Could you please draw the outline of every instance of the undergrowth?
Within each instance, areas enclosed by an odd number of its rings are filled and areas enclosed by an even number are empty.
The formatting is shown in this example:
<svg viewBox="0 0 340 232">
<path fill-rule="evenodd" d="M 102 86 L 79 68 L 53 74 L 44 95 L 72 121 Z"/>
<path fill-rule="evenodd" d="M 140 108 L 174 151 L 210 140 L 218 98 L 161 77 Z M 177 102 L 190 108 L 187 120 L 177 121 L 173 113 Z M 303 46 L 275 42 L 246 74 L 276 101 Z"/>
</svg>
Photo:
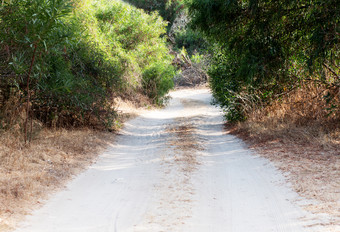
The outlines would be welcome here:
<svg viewBox="0 0 340 232">
<path fill-rule="evenodd" d="M 244 131 L 250 135 L 255 140 L 259 142 L 279 140 L 286 142 L 292 142 L 302 144 L 310 144 L 317 145 L 326 150 L 329 148 L 340 148 L 340 111 L 339 107 L 331 107 L 340 105 L 340 93 L 339 88 L 335 87 L 332 88 L 319 82 L 309 81 L 304 81 L 299 87 L 294 89 L 282 96 L 278 98 L 269 105 L 263 108 L 253 109 L 247 116 L 247 121 L 238 123 L 239 130 Z M 324 97 L 332 94 L 332 101 L 328 102 Z"/>
</svg>

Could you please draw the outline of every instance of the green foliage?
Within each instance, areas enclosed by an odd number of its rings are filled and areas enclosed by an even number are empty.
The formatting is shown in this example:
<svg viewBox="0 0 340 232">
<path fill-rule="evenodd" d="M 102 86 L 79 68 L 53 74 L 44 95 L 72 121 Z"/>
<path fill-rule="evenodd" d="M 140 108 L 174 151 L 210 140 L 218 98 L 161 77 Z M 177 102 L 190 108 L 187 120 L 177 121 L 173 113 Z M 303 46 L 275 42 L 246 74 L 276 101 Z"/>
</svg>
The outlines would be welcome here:
<svg viewBox="0 0 340 232">
<path fill-rule="evenodd" d="M 27 70 L 33 55 L 34 47 L 37 46 L 37 53 L 40 55 L 35 58 L 37 59 L 35 70 L 39 70 L 32 75 L 36 77 L 44 70 L 45 64 L 44 66 L 45 57 L 61 38 L 61 31 L 64 26 L 62 20 L 64 16 L 71 12 L 71 1 L 67 0 L 38 0 L 34 1 L 30 0 L 14 0 L 9 4 L 5 3 L 0 9 L 0 13 L 1 17 L 0 22 L 2 30 L 0 32 L 0 44 L 7 49 L 7 59 L 17 75 L 22 81 L 23 75 L 26 75 Z M 20 79 L 15 81 L 20 81 Z"/>
<path fill-rule="evenodd" d="M 157 96 L 163 96 L 166 92 L 167 94 L 168 90 L 174 87 L 173 76 L 174 78 L 175 72 L 174 67 L 169 65 L 164 64 L 163 62 L 154 63 L 146 69 L 144 70 L 143 75 L 143 87 L 146 95 L 150 97 L 156 104 L 162 104 L 162 100 Z"/>
<path fill-rule="evenodd" d="M 127 0 L 129 3 L 150 13 L 153 12 L 158 11 L 159 13 L 163 18 L 165 20 L 169 23 L 167 28 L 169 30 L 173 23 L 177 15 L 183 8 L 183 0 Z"/>
<path fill-rule="evenodd" d="M 266 1 L 250 0 L 246 1 L 232 0 L 228 1 L 222 0 L 188 0 L 189 14 L 192 18 L 191 23 L 194 29 L 200 30 L 213 43 L 217 43 L 214 53 L 215 57 L 210 70 L 211 82 L 217 101 L 227 109 L 227 116 L 233 119 L 240 120 L 244 119 L 246 108 L 252 106 L 257 106 L 269 103 L 274 98 L 293 87 L 303 76 L 307 76 L 307 70 L 313 75 L 325 81 L 325 72 L 330 70 L 338 70 L 339 56 L 339 21 L 340 11 L 336 0 L 324 1 L 320 0 L 304 1 L 283 0 L 279 1 Z M 332 82 L 338 81 L 338 75 L 332 73 L 327 81 Z M 330 67 L 327 71 L 324 67 Z"/>
<path fill-rule="evenodd" d="M 203 37 L 203 36 L 199 31 L 195 31 L 190 28 L 186 28 L 184 29 L 179 31 L 175 33 L 174 38 L 175 36 L 175 43 L 177 50 L 178 50 L 184 47 L 187 51 L 190 56 L 194 55 L 197 52 L 202 53 L 206 53 L 207 48 L 208 46 L 206 41 Z"/>
<path fill-rule="evenodd" d="M 172 70 L 171 62 L 172 58 L 169 53 L 164 36 L 166 29 L 166 23 L 155 13 L 149 15 L 142 11 L 122 2 L 103 0 L 99 1 L 45 0 L 15 0 L 0 8 L 0 28 L 4 28 L 0 33 L 0 43 L 2 54 L 6 54 L 6 59 L 0 61 L 2 69 L 0 73 L 1 83 L 6 78 L 6 85 L 16 86 L 16 91 L 25 95 L 25 80 L 32 58 L 33 49 L 37 45 L 37 50 L 33 70 L 33 78 L 30 84 L 32 97 L 31 103 L 36 117 L 49 125 L 71 125 L 76 126 L 89 124 L 110 126 L 115 114 L 110 105 L 111 96 L 136 92 L 146 93 L 144 75 L 152 67 L 157 67 L 157 71 L 165 74 L 156 76 L 153 81 L 157 82 L 155 94 L 149 96 L 156 102 L 160 100 L 172 86 L 172 77 L 167 70 Z M 1 75 L 6 68 L 8 75 Z"/>
<path fill-rule="evenodd" d="M 188 53 L 189 57 L 190 57 L 197 53 L 205 55 L 205 59 L 207 58 L 208 48 L 208 44 L 201 33 L 197 30 L 193 30 L 187 26 L 187 11 L 185 8 L 184 0 L 126 0 L 131 4 L 148 12 L 158 12 L 168 23 L 167 29 L 167 33 L 170 38 L 169 40 L 173 46 L 172 49 L 179 54 L 183 47 L 185 48 Z"/>
</svg>

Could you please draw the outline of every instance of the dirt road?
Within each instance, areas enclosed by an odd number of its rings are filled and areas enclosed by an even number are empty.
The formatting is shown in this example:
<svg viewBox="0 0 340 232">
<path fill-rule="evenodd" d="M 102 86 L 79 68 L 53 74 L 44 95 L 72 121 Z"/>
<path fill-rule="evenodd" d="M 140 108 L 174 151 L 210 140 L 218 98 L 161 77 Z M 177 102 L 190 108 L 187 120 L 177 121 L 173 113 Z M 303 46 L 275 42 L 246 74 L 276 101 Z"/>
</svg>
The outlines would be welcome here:
<svg viewBox="0 0 340 232">
<path fill-rule="evenodd" d="M 210 105 L 211 96 L 206 88 L 196 90 L 180 90 L 172 93 L 172 99 L 167 109 L 145 112 L 139 117 L 127 122 L 114 144 L 101 156 L 96 163 L 85 172 L 74 179 L 65 190 L 56 194 L 41 208 L 28 218 L 16 232 L 77 232 L 116 232 L 135 231 L 154 232 L 158 231 L 171 232 L 267 232 L 271 231 L 286 232 L 320 231 L 315 225 L 319 223 L 299 207 L 303 202 L 286 184 L 281 173 L 272 166 L 268 161 L 253 154 L 236 138 L 224 132 L 222 111 Z"/>
</svg>

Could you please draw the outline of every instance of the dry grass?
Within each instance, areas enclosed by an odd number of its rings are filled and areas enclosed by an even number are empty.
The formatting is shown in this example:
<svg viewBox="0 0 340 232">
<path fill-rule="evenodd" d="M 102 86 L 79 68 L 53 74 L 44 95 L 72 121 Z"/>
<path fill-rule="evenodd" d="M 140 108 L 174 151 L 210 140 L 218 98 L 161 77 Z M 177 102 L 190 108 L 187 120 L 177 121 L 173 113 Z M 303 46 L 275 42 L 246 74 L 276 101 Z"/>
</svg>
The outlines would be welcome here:
<svg viewBox="0 0 340 232">
<path fill-rule="evenodd" d="M 183 151 L 187 151 L 191 152 L 196 150 L 200 150 L 200 147 L 193 135 L 195 128 L 191 125 L 187 123 L 181 123 L 181 124 L 175 127 L 168 129 L 170 133 L 174 134 L 176 135 L 176 139 L 172 144 L 180 150 Z"/>
<path fill-rule="evenodd" d="M 334 148 L 340 145 L 340 88 L 326 88 L 322 85 L 313 83 L 305 83 L 302 87 L 291 92 L 274 102 L 269 106 L 263 109 L 257 110 L 253 110 L 249 116 L 249 120 L 240 127 L 250 132 L 252 136 L 260 137 L 259 140 L 274 137 L 277 139 L 292 140 L 296 142 L 316 144 L 326 148 L 330 146 Z M 328 109 L 331 104 L 326 104 L 324 97 L 329 91 L 333 96 L 332 104 L 338 106 L 332 112 Z"/>
<path fill-rule="evenodd" d="M 23 123 L 25 116 L 24 110 L 17 101 L 18 97 L 14 97 L 8 101 L 0 115 L 0 228 L 0 232 L 12 230 L 21 219 L 33 209 L 42 204 L 41 201 L 47 198 L 49 194 L 59 189 L 65 185 L 67 181 L 94 162 L 97 156 L 110 144 L 114 141 L 115 134 L 86 128 L 80 129 L 52 129 L 43 127 L 38 121 L 33 121 L 32 142 L 28 145 L 23 144 Z M 121 127 L 123 122 L 136 116 L 142 111 L 141 107 L 149 106 L 150 102 L 145 98 L 141 98 L 137 100 L 131 96 L 131 98 L 122 99 L 118 97 L 113 101 L 113 106 L 118 113 L 116 120 L 116 130 Z M 1 128 L 8 128 L 3 131 Z"/>
<path fill-rule="evenodd" d="M 200 163 L 197 158 L 197 152 L 203 149 L 199 142 L 199 139 L 196 134 L 196 129 L 192 122 L 195 119 L 181 118 L 177 118 L 175 124 L 168 127 L 167 132 L 172 135 L 169 143 L 175 150 L 175 155 L 174 160 L 178 166 L 182 166 L 182 170 L 187 173 L 190 173 L 197 169 L 197 167 Z"/>
<path fill-rule="evenodd" d="M 323 98 L 327 90 L 321 86 L 308 83 L 301 88 L 295 90 L 289 94 L 278 100 L 263 110 L 257 110 L 253 111 L 248 120 L 235 126 L 228 125 L 228 131 L 241 137 L 248 142 L 251 147 L 259 154 L 273 161 L 279 168 L 285 172 L 293 187 L 299 194 L 309 199 L 316 200 L 316 204 L 308 206 L 308 209 L 315 213 L 327 213 L 333 217 L 330 227 L 340 224 L 340 115 L 339 108 L 332 114 L 328 116 L 327 106 Z M 340 105 L 340 95 L 339 88 L 331 90 L 334 97 L 334 104 Z"/>
<path fill-rule="evenodd" d="M 63 186 L 67 180 L 90 164 L 101 150 L 106 147 L 108 143 L 114 139 L 114 135 L 111 133 L 98 132 L 87 129 L 67 130 L 57 130 L 43 129 L 35 140 L 33 140 L 29 146 L 23 144 L 20 136 L 15 136 L 14 132 L 8 132 L 1 134 L 0 141 L 0 231 L 5 231 L 14 227 L 16 222 L 30 210 L 40 204 L 41 199 L 45 198 L 47 194 Z"/>
</svg>

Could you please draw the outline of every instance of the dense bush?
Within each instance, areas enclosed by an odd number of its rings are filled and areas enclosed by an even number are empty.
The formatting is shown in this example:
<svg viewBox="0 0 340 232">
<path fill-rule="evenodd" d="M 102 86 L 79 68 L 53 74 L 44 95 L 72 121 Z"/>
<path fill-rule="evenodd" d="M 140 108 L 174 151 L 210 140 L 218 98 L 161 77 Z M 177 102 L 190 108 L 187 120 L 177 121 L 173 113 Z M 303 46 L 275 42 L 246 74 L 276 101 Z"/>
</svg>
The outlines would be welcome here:
<svg viewBox="0 0 340 232">
<path fill-rule="evenodd" d="M 148 14 L 127 4 L 116 1 L 103 0 L 99 1 L 53 0 L 12 0 L 0 7 L 0 43 L 1 49 L 0 56 L 5 58 L 0 61 L 1 95 L 7 92 L 20 95 L 23 100 L 27 98 L 26 83 L 30 75 L 29 88 L 30 97 L 29 104 L 35 117 L 50 125 L 81 125 L 90 124 L 110 126 L 110 119 L 115 115 L 110 106 L 111 96 L 129 93 L 139 92 L 147 94 L 153 101 L 158 102 L 172 86 L 173 67 L 171 65 L 172 58 L 169 53 L 164 36 L 166 32 L 166 24 L 156 13 Z M 147 81 L 157 83 L 153 95 L 149 94 L 145 79 L 151 67 L 158 67 L 153 69 L 154 76 Z"/>
<path fill-rule="evenodd" d="M 192 25 L 206 35 L 215 46 L 214 57 L 210 71 L 211 83 L 217 101 L 226 107 L 229 119 L 238 120 L 245 119 L 246 111 L 251 107 L 257 107 L 268 104 L 273 99 L 298 86 L 301 79 L 312 78 L 318 82 L 323 82 L 331 86 L 335 85 L 339 86 L 339 21 L 340 11 L 336 0 L 326 1 L 262 1 L 252 0 L 244 1 L 232 0 L 228 1 L 222 0 L 188 0 L 189 12 L 192 19 Z"/>
<path fill-rule="evenodd" d="M 183 30 L 177 31 L 174 36 L 175 38 L 175 45 L 178 50 L 182 49 L 184 47 L 190 56 L 198 52 L 201 53 L 205 53 L 207 52 L 207 48 L 208 46 L 206 40 L 205 40 L 200 32 L 192 30 L 192 29 L 187 27 Z"/>
<path fill-rule="evenodd" d="M 129 2 L 129 3 L 150 13 L 153 12 L 157 11 L 163 18 L 165 20 L 168 22 L 168 31 L 172 25 L 178 14 L 184 6 L 183 4 L 183 0 L 128 0 L 125 2 Z"/>
<path fill-rule="evenodd" d="M 153 12 L 157 11 L 168 23 L 168 35 L 174 37 L 174 50 L 180 51 L 184 47 L 187 51 L 190 56 L 197 52 L 201 53 L 205 53 L 208 46 L 206 41 L 201 33 L 197 30 L 193 30 L 187 25 L 188 19 L 187 11 L 184 6 L 184 0 L 129 0 L 126 2 L 129 2 L 137 7 L 145 10 L 149 12 Z M 173 25 L 178 24 L 180 25 Z"/>
<path fill-rule="evenodd" d="M 168 64 L 164 64 L 164 61 L 159 61 L 158 63 L 154 63 L 145 69 L 143 73 L 143 86 L 145 94 L 151 98 L 154 102 L 154 103 L 161 104 L 161 99 L 157 96 L 162 96 L 166 93 L 167 93 L 169 89 L 173 88 L 174 86 L 173 78 L 175 74 L 175 71 L 173 67 Z"/>
<path fill-rule="evenodd" d="M 209 62 L 209 46 L 206 40 L 200 32 L 196 30 L 192 30 L 188 25 L 188 20 L 189 22 L 187 11 L 185 7 L 184 0 L 126 0 L 131 4 L 148 12 L 157 12 L 168 22 L 167 31 L 169 44 L 171 45 L 171 49 L 178 55 L 182 53 L 185 50 L 188 59 L 192 62 L 201 66 Z"/>
</svg>

